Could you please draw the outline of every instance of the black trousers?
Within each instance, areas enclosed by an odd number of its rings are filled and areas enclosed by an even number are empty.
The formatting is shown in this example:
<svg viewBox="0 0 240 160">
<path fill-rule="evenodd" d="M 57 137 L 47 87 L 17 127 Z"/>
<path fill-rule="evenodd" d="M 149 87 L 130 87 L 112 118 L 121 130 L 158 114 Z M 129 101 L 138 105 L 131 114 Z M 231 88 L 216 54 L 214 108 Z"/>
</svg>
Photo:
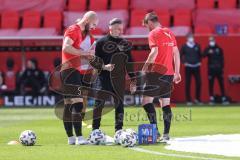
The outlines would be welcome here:
<svg viewBox="0 0 240 160">
<path fill-rule="evenodd" d="M 115 131 L 122 129 L 123 125 L 124 115 L 124 106 L 123 102 L 124 94 L 124 89 L 126 89 L 122 86 L 126 86 L 125 85 L 124 81 L 120 80 L 120 79 L 114 82 L 120 82 L 122 81 L 124 83 L 119 83 L 119 85 L 112 85 L 112 80 L 110 80 L 110 77 L 99 77 L 101 88 L 101 90 L 108 91 L 118 96 L 118 101 L 115 101 L 114 99 L 115 115 Z M 95 129 L 99 129 L 101 121 L 102 112 L 104 107 L 105 101 L 97 100 L 96 99 L 93 113 L 93 122 L 92 127 L 93 125 L 93 130 Z M 114 87 L 115 86 L 117 87 Z"/>
<path fill-rule="evenodd" d="M 214 96 L 214 83 L 216 78 L 218 81 L 222 97 L 223 96 L 225 96 L 224 81 L 222 68 L 221 70 L 219 69 L 209 69 L 208 80 L 209 78 L 209 94 L 210 96 Z"/>
<path fill-rule="evenodd" d="M 191 80 L 192 76 L 194 77 L 195 81 L 196 90 L 195 93 L 196 99 L 200 101 L 201 99 L 201 82 L 200 67 L 185 67 L 185 87 L 186 99 L 189 103 L 192 99 L 191 98 Z"/>
</svg>

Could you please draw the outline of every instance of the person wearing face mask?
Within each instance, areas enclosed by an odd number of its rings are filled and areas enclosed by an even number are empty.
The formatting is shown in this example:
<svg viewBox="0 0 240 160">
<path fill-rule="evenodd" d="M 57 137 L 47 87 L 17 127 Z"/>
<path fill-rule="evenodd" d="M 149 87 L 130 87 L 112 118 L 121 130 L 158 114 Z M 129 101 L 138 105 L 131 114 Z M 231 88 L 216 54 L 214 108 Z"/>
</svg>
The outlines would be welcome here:
<svg viewBox="0 0 240 160">
<path fill-rule="evenodd" d="M 185 67 L 185 91 L 187 103 L 187 105 L 192 105 L 191 92 L 191 87 L 190 89 L 191 83 L 191 77 L 193 76 L 195 79 L 195 84 L 196 88 L 195 95 L 196 96 L 195 101 L 194 99 L 195 104 L 202 104 L 200 96 L 201 96 L 201 76 L 200 72 L 201 62 L 201 50 L 200 45 L 195 42 L 193 35 L 189 35 L 187 38 L 187 42 L 183 45 L 180 52 L 181 54 L 181 60 Z"/>
<path fill-rule="evenodd" d="M 229 103 L 225 95 L 224 82 L 223 74 L 224 66 L 224 57 L 222 48 L 221 48 L 217 45 L 214 37 L 210 37 L 209 40 L 209 44 L 204 51 L 203 56 L 208 58 L 208 72 L 209 86 L 209 90 L 210 100 L 209 104 L 213 105 L 215 103 L 214 92 L 214 80 L 217 79 L 219 83 L 220 89 L 221 90 L 222 102 L 223 104 L 227 104 Z"/>
<path fill-rule="evenodd" d="M 99 74 L 100 85 L 100 89 L 111 93 L 117 96 L 117 102 L 114 98 L 115 112 L 115 131 L 121 130 L 123 126 L 124 105 L 123 101 L 125 89 L 125 77 L 127 72 L 130 77 L 134 77 L 133 71 L 133 68 L 130 64 L 130 71 L 127 71 L 128 62 L 129 63 L 133 62 L 131 54 L 131 43 L 125 39 L 120 36 L 123 34 L 123 24 L 122 20 L 118 18 L 113 18 L 109 23 L 109 34 L 103 37 L 97 41 L 96 46 L 95 52 L 95 56 L 103 60 L 105 66 L 103 65 Z M 105 100 L 101 101 L 102 100 L 96 100 L 93 112 L 93 122 L 92 124 L 93 130 L 101 128 L 100 127 L 102 113 L 103 107 L 104 109 Z"/>
</svg>

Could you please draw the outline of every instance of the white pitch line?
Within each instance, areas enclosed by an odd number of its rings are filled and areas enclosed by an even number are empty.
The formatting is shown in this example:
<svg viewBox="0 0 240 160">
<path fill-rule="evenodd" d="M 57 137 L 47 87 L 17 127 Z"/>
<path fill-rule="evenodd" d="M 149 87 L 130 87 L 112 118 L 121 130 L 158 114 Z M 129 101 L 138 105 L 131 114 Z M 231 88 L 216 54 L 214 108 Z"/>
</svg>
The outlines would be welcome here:
<svg viewBox="0 0 240 160">
<path fill-rule="evenodd" d="M 226 160 L 226 159 L 210 158 L 201 157 L 193 156 L 184 155 L 176 154 L 171 154 L 158 152 L 145 149 L 136 147 L 132 148 L 129 149 L 140 152 L 153 154 L 158 155 L 173 157 L 184 158 L 194 159 L 209 160 Z"/>
</svg>

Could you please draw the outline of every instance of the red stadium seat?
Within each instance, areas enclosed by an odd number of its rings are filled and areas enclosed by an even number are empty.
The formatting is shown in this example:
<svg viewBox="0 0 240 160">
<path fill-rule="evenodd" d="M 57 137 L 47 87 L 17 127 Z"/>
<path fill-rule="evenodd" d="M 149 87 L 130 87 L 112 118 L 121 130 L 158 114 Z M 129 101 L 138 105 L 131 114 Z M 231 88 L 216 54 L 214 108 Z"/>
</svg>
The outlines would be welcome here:
<svg viewBox="0 0 240 160">
<path fill-rule="evenodd" d="M 131 11 L 130 24 L 131 27 L 138 26 L 142 26 L 142 19 L 143 21 L 145 14 L 148 12 L 145 10 L 138 9 L 140 10 L 135 9 Z"/>
<path fill-rule="evenodd" d="M 240 28 L 239 26 L 236 30 L 236 33 L 239 34 L 240 34 Z"/>
<path fill-rule="evenodd" d="M 98 28 L 95 29 L 90 31 L 92 33 L 90 34 L 97 35 L 103 35 L 104 31 L 103 33 L 102 29 Z"/>
<path fill-rule="evenodd" d="M 149 13 L 145 10 L 137 9 L 133 9 L 135 10 L 132 10 L 131 15 L 130 26 L 142 26 L 142 21 L 147 13 Z M 164 26 L 168 26 L 166 27 L 170 26 L 170 12 L 169 14 L 168 10 L 157 10 L 155 11 L 156 13 L 159 17 L 160 23 Z"/>
<path fill-rule="evenodd" d="M 214 28 L 218 25 L 223 25 L 227 24 L 230 26 L 240 26 L 240 20 L 239 22 L 240 16 L 240 11 L 238 10 L 223 10 L 219 9 L 217 10 L 197 10 L 196 14 L 196 18 L 193 20 L 195 20 L 194 24 L 195 26 L 200 25 L 207 25 L 213 28 Z"/>
<path fill-rule="evenodd" d="M 159 20 L 162 25 L 167 27 L 170 26 L 170 16 L 171 18 L 170 14 L 168 10 L 160 10 L 156 11 L 156 12 L 159 18 Z"/>
<path fill-rule="evenodd" d="M 23 15 L 23 26 L 21 27 L 26 28 L 39 28 L 41 24 L 41 17 L 40 12 L 32 10 L 33 11 L 25 11 Z"/>
<path fill-rule="evenodd" d="M 228 32 L 227 30 L 228 34 L 233 34 L 237 33 L 237 31 L 236 27 L 232 26 L 228 26 Z"/>
<path fill-rule="evenodd" d="M 71 11 L 85 11 L 86 9 L 87 4 L 87 0 L 69 0 L 68 5 L 68 10 Z"/>
<path fill-rule="evenodd" d="M 164 0 L 150 0 L 152 1 L 146 0 L 131 0 L 131 9 L 142 9 L 146 10 L 153 9 L 165 9 L 169 10 L 169 9 L 173 10 L 178 9 L 194 9 L 195 7 L 195 1 L 193 0 L 170 0 L 172 1 Z"/>
<path fill-rule="evenodd" d="M 190 32 L 191 34 L 191 28 L 187 26 L 178 26 L 176 27 L 172 27 L 170 28 L 172 32 L 173 32 L 175 36 L 187 36 Z"/>
<path fill-rule="evenodd" d="M 90 10 L 107 10 L 108 6 L 108 0 L 90 0 L 89 9 Z"/>
<path fill-rule="evenodd" d="M 195 34 L 213 34 L 213 30 L 210 26 L 206 25 L 198 25 L 196 26 L 195 27 Z"/>
<path fill-rule="evenodd" d="M 215 4 L 215 0 L 197 0 L 197 8 L 200 9 L 209 9 L 214 8 Z"/>
<path fill-rule="evenodd" d="M 17 29 L 0 29 L 0 35 L 1 37 L 6 36 L 16 36 L 18 31 Z"/>
<path fill-rule="evenodd" d="M 119 0 L 111 0 L 110 5 L 111 3 L 111 7 L 109 8 L 114 9 L 128 9 L 129 4 L 129 0 L 121 0 L 121 3 L 119 3 Z"/>
<path fill-rule="evenodd" d="M 148 35 L 149 33 L 148 29 L 144 27 L 129 27 L 131 28 L 127 29 L 126 34 L 135 35 Z"/>
<path fill-rule="evenodd" d="M 125 27 L 126 27 L 129 20 L 128 10 L 108 10 L 106 11 L 99 11 L 97 12 L 99 19 L 99 23 L 97 27 L 100 28 L 105 34 L 108 30 L 108 24 L 111 19 L 117 17 L 123 20 L 124 26 Z M 64 12 L 64 26 L 65 28 L 75 23 L 76 19 L 83 16 L 84 12 Z"/>
<path fill-rule="evenodd" d="M 4 29 L 18 29 L 19 27 L 19 14 L 15 11 L 4 11 L 3 13 L 2 11 L 1 24 L 1 28 Z"/>
<path fill-rule="evenodd" d="M 170 0 L 172 1 L 167 1 L 168 4 L 169 2 L 171 6 L 170 9 L 173 10 L 180 9 L 191 10 L 195 9 L 195 0 Z"/>
<path fill-rule="evenodd" d="M 62 27 L 62 15 L 60 11 L 48 11 L 44 13 L 44 28 L 54 28 L 59 32 L 61 31 Z"/>
<path fill-rule="evenodd" d="M 176 10 L 174 13 L 174 26 L 191 26 L 192 20 L 192 14 L 191 10 Z"/>
<path fill-rule="evenodd" d="M 221 9 L 232 9 L 236 8 L 237 4 L 236 0 L 218 0 L 218 8 Z"/>
<path fill-rule="evenodd" d="M 57 34 L 56 30 L 53 28 L 23 28 L 19 30 L 17 34 L 17 36 L 30 36 L 28 37 L 33 36 L 56 36 Z"/>
</svg>

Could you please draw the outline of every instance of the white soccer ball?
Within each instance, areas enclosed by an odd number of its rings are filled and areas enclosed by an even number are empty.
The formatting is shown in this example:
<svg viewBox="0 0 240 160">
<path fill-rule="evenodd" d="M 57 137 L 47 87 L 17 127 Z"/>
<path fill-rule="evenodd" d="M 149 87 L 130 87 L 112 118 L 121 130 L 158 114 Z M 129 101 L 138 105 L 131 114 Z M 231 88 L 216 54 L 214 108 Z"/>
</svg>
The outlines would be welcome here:
<svg viewBox="0 0 240 160">
<path fill-rule="evenodd" d="M 121 134 L 126 131 L 122 130 L 119 130 L 115 133 L 114 138 L 115 145 L 116 144 L 120 145 L 121 144 L 120 139 Z"/>
<path fill-rule="evenodd" d="M 126 129 L 126 133 L 127 132 L 131 134 L 135 137 L 135 138 L 138 143 L 138 135 L 136 131 L 130 128 L 131 129 Z"/>
<path fill-rule="evenodd" d="M 29 130 L 25 130 L 27 131 L 23 131 L 20 135 L 19 140 L 22 145 L 27 146 L 33 146 L 36 142 L 36 135 L 33 131 Z"/>
<path fill-rule="evenodd" d="M 123 132 L 120 137 L 120 142 L 123 147 L 133 147 L 137 144 L 137 140 L 135 136 L 132 134 L 128 132 Z"/>
<path fill-rule="evenodd" d="M 102 130 L 98 129 L 96 129 L 92 131 L 89 138 L 89 142 L 92 144 L 98 145 L 101 144 L 105 144 L 106 138 L 105 139 L 105 134 Z"/>
</svg>

